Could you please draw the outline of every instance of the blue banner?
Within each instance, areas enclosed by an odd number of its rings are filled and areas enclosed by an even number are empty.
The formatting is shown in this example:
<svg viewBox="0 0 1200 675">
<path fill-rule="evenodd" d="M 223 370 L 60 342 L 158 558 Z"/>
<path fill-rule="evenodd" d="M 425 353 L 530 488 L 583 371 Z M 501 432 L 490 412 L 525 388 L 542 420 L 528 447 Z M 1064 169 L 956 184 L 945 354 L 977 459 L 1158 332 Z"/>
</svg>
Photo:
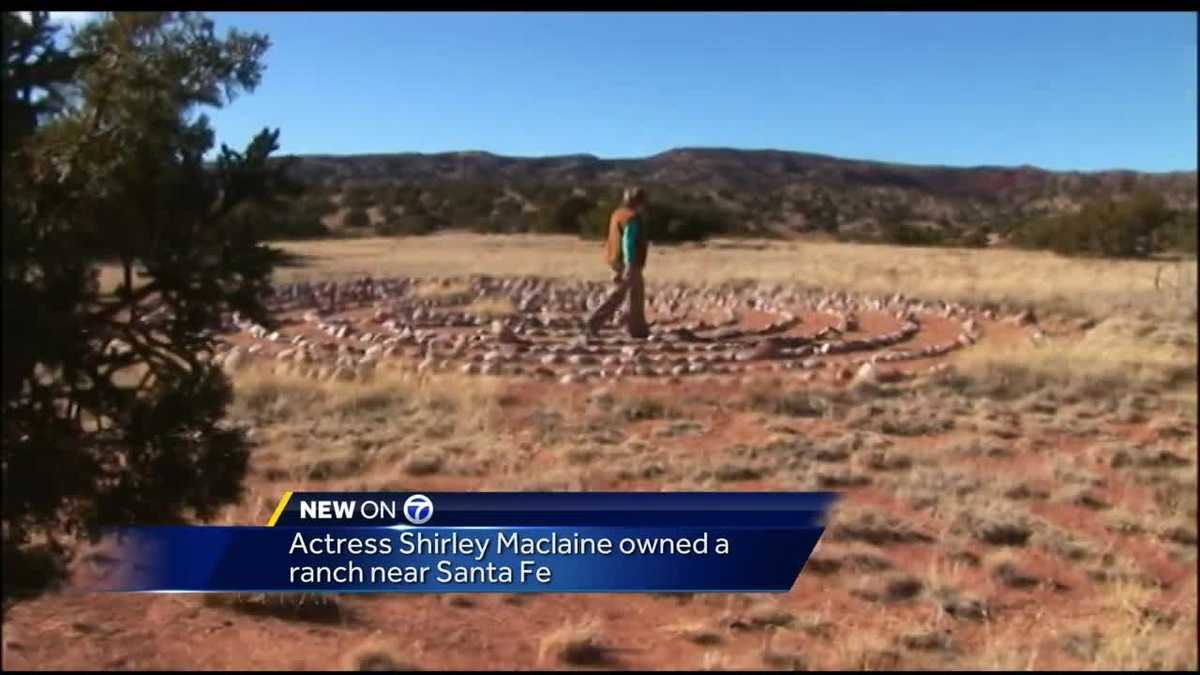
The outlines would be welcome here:
<svg viewBox="0 0 1200 675">
<path fill-rule="evenodd" d="M 791 588 L 823 532 L 825 517 L 836 496 L 829 493 L 579 493 L 287 493 L 266 527 L 219 527 L 185 526 L 128 528 L 119 532 L 122 565 L 97 590 L 126 591 L 365 592 L 555 592 L 786 592 Z"/>
</svg>

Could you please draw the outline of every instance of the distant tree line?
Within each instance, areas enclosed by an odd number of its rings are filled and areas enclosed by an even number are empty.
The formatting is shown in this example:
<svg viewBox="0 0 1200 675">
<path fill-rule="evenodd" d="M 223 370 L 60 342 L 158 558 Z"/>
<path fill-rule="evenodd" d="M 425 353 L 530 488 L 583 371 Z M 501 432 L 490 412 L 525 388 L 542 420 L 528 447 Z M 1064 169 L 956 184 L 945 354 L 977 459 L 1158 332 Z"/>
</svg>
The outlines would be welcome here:
<svg viewBox="0 0 1200 675">
<path fill-rule="evenodd" d="M 1195 209 L 1170 209 L 1161 194 L 1143 188 L 1128 195 L 1097 198 L 1085 203 L 1077 211 L 1033 217 L 1009 216 L 996 222 L 963 226 L 944 220 L 934 224 L 921 223 L 903 206 L 883 210 L 874 231 L 836 232 L 845 241 L 868 241 L 905 246 L 946 246 L 976 248 L 988 246 L 992 234 L 1004 237 L 1012 246 L 1034 250 L 1048 250 L 1062 255 L 1133 258 L 1164 252 L 1173 252 L 1195 255 L 1197 250 L 1197 213 Z"/>
<path fill-rule="evenodd" d="M 1196 254 L 1197 215 L 1195 210 L 1171 210 L 1160 194 L 1147 190 L 1140 190 L 1123 199 L 1109 197 L 1097 199 L 1086 204 L 1076 212 L 1033 219 L 1013 229 L 1009 236 L 1014 244 L 1027 248 L 1051 250 L 1064 255 L 1084 255 L 1114 257 L 1144 257 L 1159 251 L 1174 251 Z"/>
<path fill-rule="evenodd" d="M 335 192 L 315 185 L 293 203 L 270 213 L 246 211 L 259 219 L 258 230 L 264 238 L 286 239 L 331 236 L 407 236 L 428 234 L 449 227 L 462 228 L 481 233 L 511 233 L 522 232 L 568 234 L 589 238 L 604 236 L 610 213 L 617 206 L 619 188 L 589 191 L 561 184 L 518 184 L 507 188 L 483 181 L 462 181 L 423 185 L 410 184 L 348 185 Z M 653 242 L 699 241 L 711 236 L 736 234 L 735 217 L 712 204 L 711 198 L 695 198 L 668 188 L 654 188 L 653 200 L 647 209 L 647 229 Z M 329 228 L 321 223 L 335 213 L 337 228 Z"/>
<path fill-rule="evenodd" d="M 800 197 L 778 192 L 745 198 L 746 209 L 737 213 L 719 204 L 709 191 L 690 191 L 667 185 L 648 186 L 652 199 L 647 211 L 647 226 L 653 242 L 701 241 L 711 236 L 736 236 L 756 230 L 755 225 L 773 221 L 783 222 L 788 211 L 803 215 L 806 231 L 828 233 L 841 240 L 911 246 L 987 247 L 995 235 L 1018 247 L 1049 250 L 1066 255 L 1137 257 L 1160 251 L 1196 252 L 1196 210 L 1170 210 L 1161 195 L 1145 188 L 1125 196 L 1094 199 L 1075 212 L 1033 217 L 1013 213 L 985 218 L 978 208 L 967 205 L 958 212 L 929 220 L 904 201 L 869 195 L 847 204 L 820 187 Z M 581 186 L 520 180 L 504 186 L 483 179 L 419 184 L 345 182 L 338 188 L 310 186 L 303 198 L 268 213 L 256 211 L 253 215 L 264 238 L 281 239 L 332 236 L 420 236 L 453 226 L 481 233 L 533 232 L 577 235 L 585 238 L 602 237 L 619 196 L 619 186 Z M 715 192 L 722 204 L 734 202 L 737 195 L 729 189 Z M 843 224 L 850 218 L 873 225 L 850 228 Z M 334 228 L 325 227 L 331 214 L 339 214 Z"/>
<path fill-rule="evenodd" d="M 734 234 L 735 217 L 708 201 L 691 199 L 677 191 L 659 186 L 646 189 L 651 198 L 645 210 L 644 226 L 650 240 L 657 243 L 674 243 L 705 240 L 710 237 Z M 541 231 L 574 234 L 589 238 L 601 238 L 607 235 L 610 215 L 620 202 L 615 192 L 594 198 L 573 194 L 559 201 L 541 227 Z"/>
</svg>

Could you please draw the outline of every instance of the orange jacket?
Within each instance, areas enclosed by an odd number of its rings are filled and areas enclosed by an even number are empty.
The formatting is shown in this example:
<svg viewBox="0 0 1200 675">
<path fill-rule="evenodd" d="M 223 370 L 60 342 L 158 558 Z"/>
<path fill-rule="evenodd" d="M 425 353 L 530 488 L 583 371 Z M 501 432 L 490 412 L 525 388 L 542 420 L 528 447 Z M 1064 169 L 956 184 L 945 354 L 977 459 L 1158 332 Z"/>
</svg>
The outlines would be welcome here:
<svg viewBox="0 0 1200 675">
<path fill-rule="evenodd" d="M 626 223 L 632 218 L 639 216 L 638 212 L 622 205 L 616 209 L 611 216 L 609 229 L 605 252 L 607 262 L 612 269 L 619 271 L 625 268 L 622 251 L 622 238 Z M 632 266 L 639 268 L 643 267 L 647 257 L 648 245 L 644 223 L 638 228 L 635 260 Z"/>
</svg>

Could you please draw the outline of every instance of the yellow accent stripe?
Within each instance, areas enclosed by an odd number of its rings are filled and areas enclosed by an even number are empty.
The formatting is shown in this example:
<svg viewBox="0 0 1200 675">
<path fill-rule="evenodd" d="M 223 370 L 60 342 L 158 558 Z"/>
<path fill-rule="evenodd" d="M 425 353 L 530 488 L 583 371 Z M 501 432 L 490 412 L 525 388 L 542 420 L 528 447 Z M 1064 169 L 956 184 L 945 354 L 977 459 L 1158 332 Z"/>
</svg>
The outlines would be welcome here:
<svg viewBox="0 0 1200 675">
<path fill-rule="evenodd" d="M 292 497 L 293 491 L 290 490 L 285 492 L 274 513 L 268 523 L 267 527 L 274 527 L 282 514 L 286 506 Z"/>
</svg>

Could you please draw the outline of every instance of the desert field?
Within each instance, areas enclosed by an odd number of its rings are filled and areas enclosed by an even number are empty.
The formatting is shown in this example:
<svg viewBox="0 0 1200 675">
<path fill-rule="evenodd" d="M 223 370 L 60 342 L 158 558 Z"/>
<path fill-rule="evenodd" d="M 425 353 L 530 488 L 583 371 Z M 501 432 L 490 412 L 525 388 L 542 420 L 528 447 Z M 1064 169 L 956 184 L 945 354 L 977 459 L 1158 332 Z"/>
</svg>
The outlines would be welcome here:
<svg viewBox="0 0 1200 675">
<path fill-rule="evenodd" d="M 575 326 L 609 280 L 598 243 L 566 237 L 448 233 L 425 237 L 279 243 L 293 261 L 278 270 L 277 326 L 226 325 L 229 349 L 218 354 L 236 384 L 232 421 L 247 428 L 256 446 L 243 500 L 219 518 L 225 524 L 264 525 L 285 490 L 835 490 L 844 494 L 817 549 L 789 594 L 474 595 L 84 595 L 58 590 L 15 603 L 4 611 L 4 663 L 14 669 L 924 669 L 1197 669 L 1197 262 L 1088 260 L 1012 250 L 921 249 L 816 242 L 732 240 L 651 249 L 646 272 L 649 315 L 659 340 L 635 345 L 614 324 L 593 340 L 579 340 Z M 74 563 L 80 575 L 104 559 L 85 549 Z"/>
<path fill-rule="evenodd" d="M 647 281 L 681 281 L 698 285 L 741 279 L 769 283 L 784 282 L 879 294 L 901 293 L 936 300 L 1008 303 L 1096 315 L 1127 312 L 1194 322 L 1197 261 L 1155 262 L 1064 258 L 1050 253 L 999 249 L 907 248 L 880 245 L 744 239 L 716 239 L 706 243 L 655 247 L 648 269 Z M 602 281 L 608 278 L 598 242 L 553 235 L 485 235 L 447 233 L 424 237 L 372 238 L 277 243 L 279 247 L 297 256 L 302 264 L 277 271 L 279 281 L 340 278 L 359 274 L 431 276 L 460 274 L 535 275 Z"/>
</svg>

